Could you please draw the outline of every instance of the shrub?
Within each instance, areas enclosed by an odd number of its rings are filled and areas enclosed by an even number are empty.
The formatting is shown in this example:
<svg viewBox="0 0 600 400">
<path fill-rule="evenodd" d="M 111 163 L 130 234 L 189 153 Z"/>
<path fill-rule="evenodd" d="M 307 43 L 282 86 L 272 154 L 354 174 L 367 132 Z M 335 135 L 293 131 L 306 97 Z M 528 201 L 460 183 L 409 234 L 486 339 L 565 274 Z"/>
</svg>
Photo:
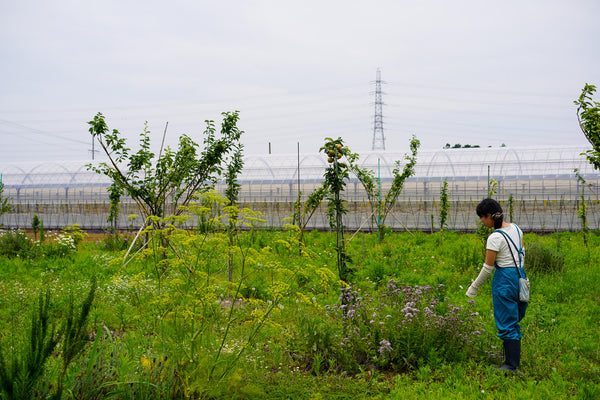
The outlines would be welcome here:
<svg viewBox="0 0 600 400">
<path fill-rule="evenodd" d="M 0 255 L 11 257 L 21 256 L 22 257 L 28 257 L 30 252 L 33 247 L 33 242 L 23 230 L 19 230 L 0 231 Z"/>
<path fill-rule="evenodd" d="M 295 356 L 301 355 L 297 361 L 306 368 L 318 374 L 319 370 L 324 370 L 338 366 L 342 364 L 348 364 L 348 362 L 340 363 L 341 354 L 339 350 L 339 324 L 333 324 L 326 316 L 321 313 L 316 313 L 306 312 L 298 315 L 298 319 L 299 332 L 297 336 L 293 341 L 292 347 L 300 351 Z M 344 365 L 345 369 L 348 370 L 348 365 Z"/>
<path fill-rule="evenodd" d="M 104 250 L 113 251 L 118 251 L 127 250 L 131 244 L 130 240 L 132 239 L 127 235 L 121 235 L 117 232 L 106 234 L 102 240 L 97 242 Z M 140 246 L 137 246 L 135 250 L 139 249 Z"/>
<path fill-rule="evenodd" d="M 23 230 L 11 230 L 9 231 L 0 231 L 0 256 L 6 256 L 10 258 L 15 257 L 19 257 L 31 259 L 37 259 L 44 256 L 53 258 L 58 257 L 64 257 L 76 252 L 76 247 L 74 238 L 70 235 L 64 234 L 50 234 L 47 243 L 42 244 L 38 242 L 34 242 Z"/>
<path fill-rule="evenodd" d="M 89 235 L 83 231 L 82 230 L 79 225 L 80 224 L 74 224 L 71 226 L 67 226 L 62 229 L 61 232 L 63 235 L 71 237 L 74 245 L 77 246 Z"/>
<path fill-rule="evenodd" d="M 34 235 L 34 239 L 37 240 L 37 233 L 39 232 L 40 226 L 40 219 L 38 215 L 36 214 L 34 214 L 31 224 L 31 228 Z"/>
<path fill-rule="evenodd" d="M 559 251 L 555 250 L 540 243 L 536 243 L 526 248 L 526 268 L 528 272 L 535 273 L 540 273 L 561 272 L 564 267 L 565 255 Z"/>
<path fill-rule="evenodd" d="M 0 217 L 5 213 L 11 211 L 12 207 L 9 203 L 9 198 L 3 196 L 4 189 L 4 185 L 0 176 Z M 4 224 L 0 224 L 1 227 Z"/>
<path fill-rule="evenodd" d="M 378 260 L 373 261 L 375 262 L 367 262 L 365 266 L 365 270 L 366 270 L 369 278 L 373 282 L 378 286 L 384 283 L 383 281 L 385 277 L 387 271 L 384 263 Z"/>
<path fill-rule="evenodd" d="M 41 246 L 41 251 L 43 255 L 49 257 L 54 258 L 65 257 L 75 252 L 77 248 L 76 247 L 76 243 L 74 238 L 70 235 L 62 233 L 60 234 L 54 234 L 50 233 L 48 243 Z"/>
<path fill-rule="evenodd" d="M 390 280 L 387 285 L 387 289 L 377 300 L 366 294 L 361 294 L 349 287 L 341 290 L 340 305 L 328 306 L 329 315 L 342 320 L 344 331 L 340 344 L 359 364 L 387 370 L 401 371 L 414 369 L 423 365 L 436 364 L 442 361 L 461 361 L 478 354 L 483 354 L 486 347 L 482 335 L 484 331 L 482 322 L 478 321 L 477 314 L 471 310 L 474 302 L 470 299 L 468 307 L 461 307 L 446 303 L 449 299 L 444 296 L 445 287 L 441 284 L 436 288 L 429 286 L 412 287 Z"/>
</svg>

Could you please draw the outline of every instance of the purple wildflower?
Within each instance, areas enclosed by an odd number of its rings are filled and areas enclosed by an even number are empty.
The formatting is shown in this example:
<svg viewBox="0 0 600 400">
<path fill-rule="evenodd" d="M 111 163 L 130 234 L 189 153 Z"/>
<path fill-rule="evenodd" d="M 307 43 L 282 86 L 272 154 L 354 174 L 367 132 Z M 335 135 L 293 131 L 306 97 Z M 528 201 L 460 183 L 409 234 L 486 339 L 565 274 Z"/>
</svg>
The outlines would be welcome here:
<svg viewBox="0 0 600 400">
<path fill-rule="evenodd" d="M 388 353 L 389 355 L 393 349 L 390 342 L 387 340 L 384 339 L 379 342 L 380 346 L 378 352 L 382 355 L 384 355 L 384 353 Z"/>
</svg>

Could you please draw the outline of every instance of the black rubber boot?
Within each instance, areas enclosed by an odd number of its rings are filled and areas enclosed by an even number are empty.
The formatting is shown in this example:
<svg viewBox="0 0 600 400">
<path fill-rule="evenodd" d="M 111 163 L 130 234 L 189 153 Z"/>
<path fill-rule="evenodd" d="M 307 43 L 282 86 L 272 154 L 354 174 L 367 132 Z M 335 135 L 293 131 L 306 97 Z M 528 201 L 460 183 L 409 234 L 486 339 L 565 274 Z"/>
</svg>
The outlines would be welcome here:
<svg viewBox="0 0 600 400">
<path fill-rule="evenodd" d="M 514 372 L 519 368 L 520 362 L 521 348 L 521 344 L 520 340 L 507 340 L 503 342 L 505 355 L 505 361 L 503 365 L 498 369 L 505 371 L 510 371 Z"/>
</svg>

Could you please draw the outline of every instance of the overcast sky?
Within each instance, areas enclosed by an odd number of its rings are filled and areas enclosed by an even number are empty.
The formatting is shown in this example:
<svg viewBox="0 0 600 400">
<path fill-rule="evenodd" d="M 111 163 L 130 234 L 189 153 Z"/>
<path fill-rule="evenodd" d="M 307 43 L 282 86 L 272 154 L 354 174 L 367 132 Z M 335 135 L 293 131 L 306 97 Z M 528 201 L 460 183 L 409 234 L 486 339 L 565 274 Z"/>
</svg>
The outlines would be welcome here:
<svg viewBox="0 0 600 400">
<path fill-rule="evenodd" d="M 220 112 L 238 110 L 247 154 L 267 154 L 270 142 L 273 153 L 295 153 L 299 142 L 301 153 L 317 152 L 325 137 L 342 137 L 356 153 L 372 150 L 376 70 L 381 69 L 385 143 L 387 151 L 407 151 L 411 134 L 421 140 L 424 149 L 439 149 L 447 143 L 492 146 L 587 145 L 577 123 L 574 103 L 585 83 L 600 85 L 600 0 L 521 0 L 485 1 L 481 0 L 299 1 L 274 0 L 190 1 L 130 1 L 2 0 L 0 4 L 0 162 L 91 159 L 91 142 L 87 122 L 98 112 L 103 112 L 111 129 L 119 129 L 135 148 L 146 119 L 157 147 L 168 120 L 167 143 L 174 147 L 180 134 L 186 133 L 200 142 L 206 119 L 220 120 Z"/>
</svg>

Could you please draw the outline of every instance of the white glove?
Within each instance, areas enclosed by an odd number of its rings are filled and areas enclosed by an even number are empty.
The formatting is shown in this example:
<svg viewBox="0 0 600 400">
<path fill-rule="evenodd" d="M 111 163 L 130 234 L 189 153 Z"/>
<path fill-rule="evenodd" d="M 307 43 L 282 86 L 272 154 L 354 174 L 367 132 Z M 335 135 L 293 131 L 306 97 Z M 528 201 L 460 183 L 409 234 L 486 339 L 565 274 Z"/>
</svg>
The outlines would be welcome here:
<svg viewBox="0 0 600 400">
<path fill-rule="evenodd" d="M 488 265 L 484 263 L 482 268 L 478 276 L 475 280 L 469 287 L 466 293 L 466 296 L 473 298 L 477 296 L 477 292 L 479 287 L 486 281 L 492 272 L 495 267 Z"/>
<path fill-rule="evenodd" d="M 467 298 L 468 297 L 474 298 L 478 295 L 477 294 L 478 289 L 473 287 L 474 286 L 470 285 L 466 293 Z"/>
</svg>

